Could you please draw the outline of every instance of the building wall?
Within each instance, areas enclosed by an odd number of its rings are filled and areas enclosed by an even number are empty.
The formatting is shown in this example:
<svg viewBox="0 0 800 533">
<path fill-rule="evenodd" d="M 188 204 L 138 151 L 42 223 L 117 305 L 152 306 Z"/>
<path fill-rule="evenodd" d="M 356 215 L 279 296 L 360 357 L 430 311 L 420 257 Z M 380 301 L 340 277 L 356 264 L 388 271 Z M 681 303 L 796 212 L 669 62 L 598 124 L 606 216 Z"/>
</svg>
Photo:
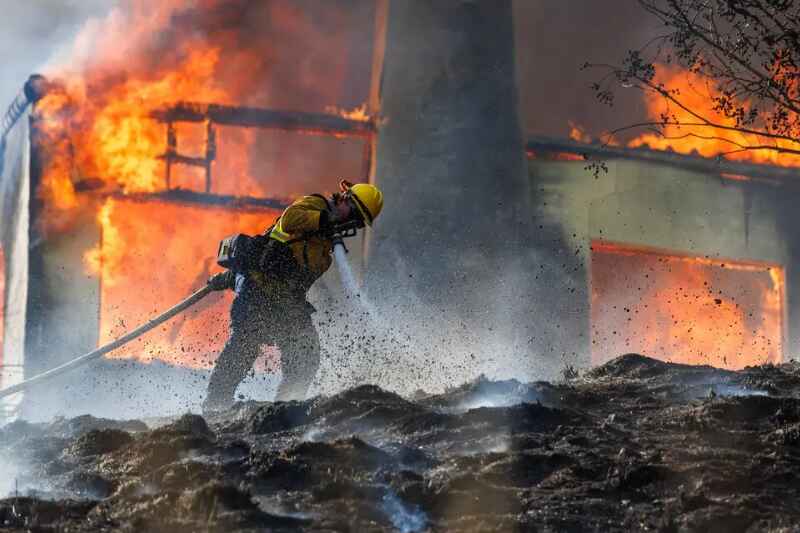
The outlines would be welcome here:
<svg viewBox="0 0 800 533">
<path fill-rule="evenodd" d="M 792 231 L 781 216 L 782 196 L 787 193 L 781 186 L 761 182 L 733 180 L 668 166 L 629 160 L 612 160 L 607 162 L 608 172 L 594 175 L 582 161 L 554 161 L 534 158 L 529 160 L 529 172 L 533 192 L 534 216 L 540 229 L 540 241 L 560 235 L 566 245 L 565 251 L 575 259 L 545 265 L 556 274 L 563 274 L 562 285 L 575 282 L 574 292 L 566 292 L 566 302 L 559 302 L 564 333 L 559 339 L 566 343 L 578 339 L 571 349 L 581 355 L 580 364 L 588 364 L 589 342 L 589 263 L 591 259 L 590 243 L 594 238 L 631 245 L 656 248 L 692 255 L 774 263 L 788 268 L 792 262 L 789 241 Z M 577 276 L 567 277 L 577 268 Z"/>
<path fill-rule="evenodd" d="M 4 254 L 3 339 L 3 361 L 0 370 L 0 386 L 5 388 L 22 380 L 25 361 L 25 326 L 28 280 L 28 221 L 30 152 L 29 133 L 29 115 L 24 111 L 5 138 L 4 151 L 0 160 L 0 211 L 2 215 L 1 234 Z M 0 401 L 0 418 L 5 413 L 15 412 L 21 400 L 21 395 L 14 395 Z"/>
</svg>

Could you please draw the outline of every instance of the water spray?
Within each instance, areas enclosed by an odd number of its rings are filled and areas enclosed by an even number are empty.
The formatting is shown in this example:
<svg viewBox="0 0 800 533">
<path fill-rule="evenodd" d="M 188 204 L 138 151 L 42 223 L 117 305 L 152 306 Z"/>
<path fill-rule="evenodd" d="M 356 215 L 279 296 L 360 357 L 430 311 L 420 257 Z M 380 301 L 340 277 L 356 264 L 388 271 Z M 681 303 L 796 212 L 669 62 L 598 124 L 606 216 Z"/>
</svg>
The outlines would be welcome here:
<svg viewBox="0 0 800 533">
<path fill-rule="evenodd" d="M 389 342 L 393 347 L 389 352 L 384 348 L 372 348 L 367 350 L 365 364 L 366 373 L 363 379 L 377 384 L 393 364 L 397 364 L 400 353 L 422 353 L 410 336 L 406 338 L 401 338 L 396 329 L 396 325 L 387 320 L 379 310 L 361 290 L 347 257 L 348 251 L 341 239 L 333 238 L 333 253 L 344 291 L 347 296 L 347 300 L 352 302 L 352 310 L 364 320 L 364 324 L 372 333 L 374 339 L 382 339 L 383 343 Z"/>
<path fill-rule="evenodd" d="M 360 292 L 359 287 L 354 274 L 347 259 L 348 251 L 342 239 L 339 237 L 333 239 L 333 247 L 334 255 L 339 273 L 345 290 L 363 309 L 373 321 L 377 321 L 379 317 L 378 311 Z"/>
</svg>

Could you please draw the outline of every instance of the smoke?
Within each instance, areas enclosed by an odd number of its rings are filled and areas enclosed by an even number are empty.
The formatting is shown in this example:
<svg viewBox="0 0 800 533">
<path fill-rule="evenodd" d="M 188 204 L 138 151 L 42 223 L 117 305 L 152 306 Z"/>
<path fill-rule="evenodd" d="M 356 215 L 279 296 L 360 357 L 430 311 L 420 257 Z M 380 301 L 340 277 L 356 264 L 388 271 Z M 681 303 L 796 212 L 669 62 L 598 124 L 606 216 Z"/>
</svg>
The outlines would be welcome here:
<svg viewBox="0 0 800 533">
<path fill-rule="evenodd" d="M 513 2 L 517 64 L 525 132 L 563 137 L 569 134 L 569 121 L 585 125 L 589 132 L 596 133 L 645 115 L 640 95 L 620 99 L 612 110 L 595 102 L 588 85 L 597 78 L 592 71 L 580 71 L 584 61 L 602 62 L 617 61 L 629 49 L 642 45 L 657 30 L 634 0 L 619 0 L 611 10 L 604 3 L 573 0 L 548 4 L 519 0 Z M 219 2 L 217 24 L 212 26 L 213 17 L 200 18 L 187 2 L 174 19 L 172 29 L 150 37 L 162 50 L 153 56 L 160 61 L 168 49 L 185 36 L 211 36 L 227 24 L 241 28 L 240 40 L 229 45 L 252 46 L 261 50 L 263 61 L 256 65 L 259 70 L 273 64 L 277 70 L 274 80 L 250 91 L 250 103 L 263 104 L 267 93 L 277 107 L 296 108 L 299 100 L 321 110 L 330 105 L 352 108 L 364 101 L 370 73 L 372 29 L 369 2 L 340 1 L 338 10 L 357 9 L 360 14 L 355 19 L 339 18 L 335 35 L 353 32 L 361 36 L 359 40 L 341 47 L 348 54 L 357 54 L 349 64 L 326 62 L 319 49 L 335 39 L 323 33 L 315 43 L 294 38 L 292 26 L 279 27 L 275 18 L 268 15 L 270 2 Z M 83 59 L 91 53 L 96 61 L 101 50 L 123 49 L 119 32 L 112 35 L 119 45 L 106 42 L 101 49 L 97 40 L 107 28 L 101 21 L 114 9 L 122 31 L 127 20 L 117 0 L 30 0 L 6 3 L 0 37 L 0 60 L 4 75 L 0 87 L 0 107 L 8 105 L 30 74 L 46 65 L 63 67 L 75 62 L 73 41 L 77 32 L 87 26 L 90 30 L 80 44 Z M 331 88 L 329 73 L 337 67 L 348 75 L 338 99 L 321 98 L 307 87 L 299 91 L 293 82 L 298 72 L 307 79 L 319 71 L 327 79 L 324 88 Z M 332 21 L 329 16 L 317 16 L 318 25 L 308 28 L 311 34 L 331 31 Z M 288 53 L 280 47 L 281 39 L 293 48 L 303 45 L 302 53 Z M 311 4 L 306 1 L 294 3 L 299 13 Z M 275 139 L 265 139 L 261 148 L 268 149 Z M 241 64 L 233 63 L 229 69 L 242 68 Z M 301 22 L 293 17 L 294 29 Z M 300 56 L 300 64 L 291 58 Z M 159 7 L 153 2 L 149 10 Z"/>
<path fill-rule="evenodd" d="M 38 465 L 32 464 L 32 458 L 24 452 L 16 452 L 11 450 L 11 446 L 5 447 L 13 443 L 0 441 L 0 499 L 17 497 L 34 496 L 45 499 L 59 496 L 54 493 L 52 483 L 39 477 Z M 9 425 L 4 428 L 0 426 L 0 436 L 5 429 L 7 434 L 13 430 Z"/>
<path fill-rule="evenodd" d="M 393 526 L 401 533 L 413 533 L 424 530 L 427 526 L 428 522 L 427 514 L 417 506 L 406 505 L 395 492 L 388 487 L 383 498 L 383 510 L 388 515 Z"/>
<path fill-rule="evenodd" d="M 721 385 L 713 385 L 709 388 L 709 392 L 713 392 L 714 395 L 726 397 L 738 397 L 761 396 L 769 396 L 769 392 L 764 390 L 744 387 L 736 385 L 727 385 L 723 384 Z"/>
<path fill-rule="evenodd" d="M 27 0 L 23 2 L 4 2 L 2 22 L 0 22 L 0 63 L 3 69 L 3 76 L 0 82 L 0 109 L 5 110 L 31 74 L 40 70 L 56 50 L 70 43 L 78 31 L 90 18 L 100 16 L 116 4 L 115 0 Z"/>
<path fill-rule="evenodd" d="M 560 2 L 536 2 L 525 0 L 516 0 L 514 5 L 516 57 L 524 131 L 529 134 L 565 137 L 570 133 L 570 122 L 583 126 L 594 137 L 617 126 L 633 123 L 647 116 L 641 94 L 631 88 L 629 97 L 618 98 L 613 108 L 600 104 L 590 89 L 590 84 L 598 80 L 603 73 L 596 70 L 581 70 L 582 63 L 614 63 L 620 61 L 628 50 L 639 48 L 655 35 L 658 29 L 656 22 L 643 11 L 636 0 L 616 0 L 611 7 L 607 2 L 589 2 L 582 0 L 568 0 Z"/>
<path fill-rule="evenodd" d="M 19 489 L 18 482 L 18 478 L 20 474 L 20 469 L 17 461 L 11 460 L 0 454 L 0 498 L 4 498 L 15 493 Z"/>
<path fill-rule="evenodd" d="M 114 154 L 97 154 L 95 146 L 108 140 L 91 137 L 94 123 L 114 118 L 119 110 L 159 108 L 181 101 L 212 103 L 320 113 L 330 108 L 352 109 L 364 103 L 369 93 L 374 3 L 362 0 L 339 0 L 323 3 L 310 0 L 205 0 L 201 2 L 126 0 L 104 18 L 87 24 L 72 46 L 66 47 L 53 57 L 45 74 L 64 80 L 76 111 L 70 118 L 73 140 L 79 132 L 88 138 L 75 140 L 83 174 L 128 184 L 130 176 L 118 175 L 126 170 L 112 165 Z M 213 191 L 222 194 L 292 198 L 318 186 L 320 176 L 346 176 L 357 179 L 362 171 L 362 141 L 287 134 L 282 132 L 223 127 L 218 132 Z M 182 124 L 177 133 L 180 154 L 194 155 L 202 149 L 203 128 Z M 197 188 L 201 178 L 196 169 L 175 165 L 172 187 Z M 162 176 L 150 176 L 139 169 L 136 182 L 161 183 Z M 149 136 L 162 138 L 161 130 Z M 118 155 L 132 156 L 131 149 Z M 144 160 L 137 166 L 149 168 Z"/>
</svg>

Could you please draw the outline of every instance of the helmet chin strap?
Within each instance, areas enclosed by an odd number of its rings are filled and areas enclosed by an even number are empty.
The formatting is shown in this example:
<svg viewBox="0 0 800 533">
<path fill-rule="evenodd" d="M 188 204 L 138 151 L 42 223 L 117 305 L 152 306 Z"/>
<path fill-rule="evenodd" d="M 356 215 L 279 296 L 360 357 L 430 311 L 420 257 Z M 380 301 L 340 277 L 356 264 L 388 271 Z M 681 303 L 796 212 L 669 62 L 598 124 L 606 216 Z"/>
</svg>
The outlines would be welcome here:
<svg viewBox="0 0 800 533">
<path fill-rule="evenodd" d="M 365 223 L 362 215 L 356 204 L 356 200 L 352 196 L 351 194 L 346 194 L 345 196 L 349 204 L 350 210 L 350 219 L 358 222 L 359 227 L 361 228 L 365 227 Z"/>
<path fill-rule="evenodd" d="M 350 220 L 357 221 L 360 228 L 364 228 L 366 224 L 353 196 L 351 189 L 355 183 L 342 179 L 339 182 L 340 196 L 345 199 L 348 203 L 351 211 Z"/>
</svg>

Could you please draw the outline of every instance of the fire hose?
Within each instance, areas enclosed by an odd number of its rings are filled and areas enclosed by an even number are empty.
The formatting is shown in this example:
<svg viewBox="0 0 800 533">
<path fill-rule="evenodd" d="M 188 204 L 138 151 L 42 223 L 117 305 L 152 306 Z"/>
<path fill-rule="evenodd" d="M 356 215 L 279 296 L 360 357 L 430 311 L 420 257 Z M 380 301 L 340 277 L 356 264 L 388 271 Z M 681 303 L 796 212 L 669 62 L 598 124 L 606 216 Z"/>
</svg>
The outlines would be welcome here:
<svg viewBox="0 0 800 533">
<path fill-rule="evenodd" d="M 207 285 L 194 293 L 176 305 L 132 331 L 103 346 L 63 364 L 28 379 L 0 390 L 0 399 L 22 391 L 34 385 L 58 376 L 78 367 L 97 359 L 110 352 L 130 342 L 194 305 L 214 290 L 211 286 Z"/>
</svg>

